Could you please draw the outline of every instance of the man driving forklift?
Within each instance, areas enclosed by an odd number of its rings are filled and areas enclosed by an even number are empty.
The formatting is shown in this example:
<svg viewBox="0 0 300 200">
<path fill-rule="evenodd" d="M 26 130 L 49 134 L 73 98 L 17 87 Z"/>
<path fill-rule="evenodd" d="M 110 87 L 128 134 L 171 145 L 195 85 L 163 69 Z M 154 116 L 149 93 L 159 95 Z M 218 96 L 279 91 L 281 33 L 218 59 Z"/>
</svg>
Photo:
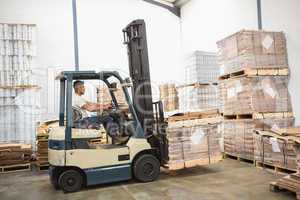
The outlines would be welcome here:
<svg viewBox="0 0 300 200">
<path fill-rule="evenodd" d="M 88 101 L 84 98 L 85 90 L 84 82 L 80 80 L 76 80 L 73 84 L 74 92 L 74 96 L 72 102 L 73 109 L 80 113 L 81 116 L 80 119 L 75 120 L 75 125 L 79 128 L 96 128 L 94 129 L 100 128 L 101 123 L 105 127 L 106 131 L 110 131 L 111 134 L 114 135 L 116 130 L 117 130 L 114 123 L 112 118 L 110 116 L 106 115 L 94 116 L 90 116 L 89 112 L 97 112 L 111 109 L 112 105 L 111 104 L 107 104 L 93 103 Z"/>
</svg>

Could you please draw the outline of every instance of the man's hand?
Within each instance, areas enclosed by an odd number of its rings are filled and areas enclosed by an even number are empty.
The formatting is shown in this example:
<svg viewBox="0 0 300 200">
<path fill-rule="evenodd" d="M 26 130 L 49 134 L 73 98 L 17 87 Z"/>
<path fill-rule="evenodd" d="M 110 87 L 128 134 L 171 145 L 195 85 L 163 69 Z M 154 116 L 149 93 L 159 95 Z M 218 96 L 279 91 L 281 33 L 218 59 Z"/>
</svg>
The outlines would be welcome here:
<svg viewBox="0 0 300 200">
<path fill-rule="evenodd" d="M 112 104 L 110 103 L 108 104 L 106 104 L 102 105 L 102 109 L 104 110 L 108 110 L 112 108 Z"/>
</svg>

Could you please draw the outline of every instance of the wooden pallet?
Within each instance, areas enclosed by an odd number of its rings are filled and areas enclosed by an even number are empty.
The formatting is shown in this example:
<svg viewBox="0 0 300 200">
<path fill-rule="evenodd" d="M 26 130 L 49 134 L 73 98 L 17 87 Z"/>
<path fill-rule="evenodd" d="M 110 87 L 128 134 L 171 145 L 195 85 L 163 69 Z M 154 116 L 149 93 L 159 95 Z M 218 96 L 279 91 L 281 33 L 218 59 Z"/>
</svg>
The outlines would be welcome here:
<svg viewBox="0 0 300 200">
<path fill-rule="evenodd" d="M 22 171 L 31 171 L 31 164 L 29 163 L 25 163 L 27 164 L 18 164 L 14 165 L 0 166 L 0 174 L 3 173 L 21 172 Z"/>
<path fill-rule="evenodd" d="M 245 114 L 235 114 L 229 115 L 223 114 L 224 119 L 226 120 L 243 119 L 262 119 L 279 118 L 290 118 L 294 116 L 292 112 L 268 112 L 264 113 L 254 112 L 255 113 Z"/>
<path fill-rule="evenodd" d="M 225 153 L 223 155 L 224 160 L 225 159 L 231 159 L 236 160 L 240 162 L 244 162 L 249 163 L 255 165 L 255 161 L 252 159 L 247 158 L 231 154 Z"/>
<path fill-rule="evenodd" d="M 285 167 L 269 164 L 263 163 L 259 161 L 255 161 L 255 166 L 258 168 L 266 170 L 272 173 L 285 175 L 287 174 L 291 174 L 297 172 L 297 169 L 292 169 Z"/>
<path fill-rule="evenodd" d="M 15 86 L 0 86 L 0 89 L 40 89 L 42 88 L 36 85 L 17 85 Z"/>
<path fill-rule="evenodd" d="M 173 122 L 182 121 L 198 119 L 215 118 L 219 116 L 220 116 L 218 109 L 214 109 L 212 110 L 197 112 L 190 112 L 179 114 L 181 115 L 172 116 L 168 118 L 168 122 Z"/>
<path fill-rule="evenodd" d="M 37 141 L 42 141 L 43 142 L 48 141 L 48 137 L 50 136 L 47 135 L 37 135 L 36 138 Z"/>
<path fill-rule="evenodd" d="M 300 191 L 295 188 L 291 187 L 287 187 L 286 185 L 283 185 L 277 182 L 270 182 L 270 191 L 278 193 L 279 192 L 284 191 L 288 191 L 294 193 L 295 193 L 296 197 L 297 200 L 300 200 Z"/>
<path fill-rule="evenodd" d="M 208 83 L 209 82 L 205 83 L 194 83 L 182 85 L 177 86 L 176 88 L 178 89 L 188 87 L 201 87 L 212 86 L 216 86 L 219 84 L 216 82 L 212 82 Z"/>
<path fill-rule="evenodd" d="M 289 68 L 281 67 L 283 66 L 278 66 L 278 68 L 267 68 L 263 66 L 260 67 L 255 69 L 256 68 L 248 68 L 234 72 L 223 75 L 219 77 L 219 80 L 224 80 L 232 78 L 246 77 L 259 76 L 285 76 L 289 75 Z"/>
<path fill-rule="evenodd" d="M 174 163 L 170 163 L 164 166 L 170 171 L 179 170 L 181 169 L 190 168 L 191 168 L 199 166 L 203 166 L 216 163 L 222 161 L 222 156 L 212 156 L 214 157 L 204 159 L 200 159 L 190 160 Z"/>
</svg>

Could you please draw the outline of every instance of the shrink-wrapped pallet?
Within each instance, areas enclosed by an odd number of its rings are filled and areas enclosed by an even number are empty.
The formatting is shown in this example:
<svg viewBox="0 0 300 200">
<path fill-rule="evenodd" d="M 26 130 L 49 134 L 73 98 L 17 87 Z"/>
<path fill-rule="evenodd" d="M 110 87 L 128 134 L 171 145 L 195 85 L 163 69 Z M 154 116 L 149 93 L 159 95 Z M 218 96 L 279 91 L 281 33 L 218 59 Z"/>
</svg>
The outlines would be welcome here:
<svg viewBox="0 0 300 200">
<path fill-rule="evenodd" d="M 223 74 L 231 73 L 248 68 L 284 68 L 288 67 L 287 51 L 286 44 L 286 40 L 285 36 L 283 32 L 252 31 L 246 30 L 242 30 L 218 42 L 217 43 L 219 50 L 219 62 L 222 66 L 223 70 Z"/>
<path fill-rule="evenodd" d="M 248 114 L 256 112 L 291 112 L 292 108 L 290 96 L 288 89 L 288 83 L 289 79 L 288 76 L 258 76 L 254 77 L 244 77 L 236 79 L 223 80 L 222 97 L 224 109 L 223 111 L 224 115 L 243 114 Z"/>
<path fill-rule="evenodd" d="M 191 167 L 199 165 L 206 165 L 218 162 L 222 159 L 220 145 L 221 139 L 220 122 L 220 118 L 212 118 L 208 119 L 197 119 L 180 121 L 170 122 L 168 126 L 167 133 L 169 144 L 169 169 L 178 169 Z"/>
</svg>

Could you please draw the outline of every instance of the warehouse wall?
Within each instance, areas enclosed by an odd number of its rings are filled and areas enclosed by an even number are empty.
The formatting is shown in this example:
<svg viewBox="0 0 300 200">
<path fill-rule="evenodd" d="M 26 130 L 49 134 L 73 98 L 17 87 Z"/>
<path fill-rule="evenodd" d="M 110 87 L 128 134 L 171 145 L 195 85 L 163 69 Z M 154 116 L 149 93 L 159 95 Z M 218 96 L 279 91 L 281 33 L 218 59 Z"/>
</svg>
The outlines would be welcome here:
<svg viewBox="0 0 300 200">
<path fill-rule="evenodd" d="M 289 63 L 291 71 L 291 76 L 290 83 L 289 87 L 292 99 L 293 107 L 294 111 L 296 115 L 296 123 L 300 126 L 300 88 L 299 90 L 300 81 L 299 77 L 300 73 L 300 59 L 299 55 L 300 49 L 300 41 L 299 37 L 300 33 L 300 23 L 296 20 L 300 19 L 300 0 L 288 0 L 290 1 L 282 0 L 263 0 L 262 9 L 263 13 L 262 15 L 263 21 L 263 25 L 264 29 L 269 30 L 281 30 L 285 32 L 287 39 L 287 43 Z"/>
<path fill-rule="evenodd" d="M 128 74 L 127 48 L 123 43 L 123 38 L 122 29 L 134 19 L 145 19 L 147 25 L 148 43 L 151 77 L 154 83 L 158 83 L 181 79 L 179 59 L 180 61 L 180 43 L 179 39 L 180 31 L 179 20 L 176 16 L 164 9 L 139 0 L 111 0 L 107 1 L 91 0 L 77 0 L 79 43 L 80 65 L 85 68 L 101 70 L 111 68 L 122 71 L 122 74 Z M 33 23 L 37 24 L 37 61 L 36 66 L 44 69 L 55 66 L 66 66 L 70 67 L 74 66 L 72 10 L 71 0 L 53 0 L 49 1 L 29 0 L 24 1 L 18 0 L 0 0 L 0 22 L 29 23 Z M 48 108 L 56 99 L 53 93 L 43 95 L 42 103 Z M 40 70 L 36 72 L 42 77 L 46 75 L 47 71 Z M 57 85 L 53 84 L 49 89 L 49 92 L 54 92 Z M 53 73 L 52 69 L 49 73 Z M 49 112 L 53 110 L 52 107 Z"/>
<path fill-rule="evenodd" d="M 237 0 L 228 0 L 224 1 L 214 0 L 207 1 L 203 0 L 192 0 L 182 8 L 182 18 L 181 22 L 182 28 L 182 41 L 184 55 L 196 50 L 213 51 L 217 51 L 217 47 L 216 42 L 226 36 L 243 29 L 257 29 L 257 19 L 256 0 L 249 0 L 245 1 Z M 300 73 L 300 59 L 297 55 L 300 50 L 300 42 L 299 38 L 300 30 L 300 25 L 297 21 L 300 17 L 300 0 L 263 0 L 262 7 L 263 26 L 265 30 L 282 31 L 286 32 L 288 46 L 289 62 L 291 70 L 290 92 L 292 98 L 293 108 L 296 115 L 297 124 L 300 124 L 300 101 L 300 92 L 299 88 L 300 82 L 299 78 L 297 78 Z"/>
<path fill-rule="evenodd" d="M 190 53 L 190 52 L 195 50 L 212 51 L 217 51 L 216 42 L 226 36 L 244 28 L 249 28 L 254 29 L 257 27 L 256 8 L 255 0 L 227 0 L 223 1 L 217 0 L 192 0 L 182 7 L 182 32 L 183 50 L 184 54 Z"/>
</svg>

